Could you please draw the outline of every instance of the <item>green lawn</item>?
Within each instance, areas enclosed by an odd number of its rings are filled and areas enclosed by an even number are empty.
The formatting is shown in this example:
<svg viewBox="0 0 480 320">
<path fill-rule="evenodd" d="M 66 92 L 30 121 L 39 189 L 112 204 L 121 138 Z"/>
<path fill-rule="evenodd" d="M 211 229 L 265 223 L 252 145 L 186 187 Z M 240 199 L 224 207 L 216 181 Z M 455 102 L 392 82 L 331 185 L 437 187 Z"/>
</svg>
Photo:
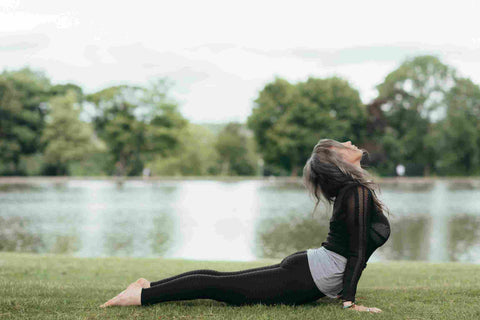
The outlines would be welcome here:
<svg viewBox="0 0 480 320">
<path fill-rule="evenodd" d="M 341 309 L 339 302 L 328 298 L 323 298 L 312 304 L 292 307 L 283 305 L 273 306 L 262 305 L 235 307 L 211 300 L 196 300 L 176 302 L 168 302 L 146 307 L 114 307 L 103 309 L 98 306 L 121 291 L 130 283 L 143 276 L 151 281 L 195 269 L 213 269 L 229 271 L 255 267 L 280 262 L 276 260 L 265 260 L 254 262 L 209 262 L 166 259 L 126 258 L 75 258 L 67 256 L 8 253 L 2 252 L 0 256 L 0 319 L 278 319 L 475 319 L 480 319 L 480 265 L 449 263 L 438 264 L 411 262 L 369 263 L 361 279 L 357 293 L 357 303 L 381 308 L 385 311 L 380 314 L 370 314 Z"/>
</svg>

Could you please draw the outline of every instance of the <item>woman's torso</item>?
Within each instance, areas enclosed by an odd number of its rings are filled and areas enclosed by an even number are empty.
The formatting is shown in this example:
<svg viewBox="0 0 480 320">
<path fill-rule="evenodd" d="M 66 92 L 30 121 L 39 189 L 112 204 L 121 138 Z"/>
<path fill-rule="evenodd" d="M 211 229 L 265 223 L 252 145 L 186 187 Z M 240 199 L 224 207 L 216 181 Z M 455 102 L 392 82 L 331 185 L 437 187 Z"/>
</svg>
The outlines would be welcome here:
<svg viewBox="0 0 480 320">
<path fill-rule="evenodd" d="M 328 249 L 337 253 L 347 258 L 354 253 L 349 251 L 349 234 L 347 225 L 344 205 L 343 201 L 345 193 L 353 187 L 355 186 L 349 186 L 341 189 L 336 199 L 335 200 L 332 215 L 329 224 L 329 230 L 326 241 L 321 244 Z M 372 201 L 368 207 L 370 211 L 368 215 L 369 217 L 367 225 L 367 234 L 368 238 L 367 243 L 367 260 L 375 250 L 381 246 L 387 241 L 390 234 L 390 225 L 388 219 L 374 203 L 371 196 L 368 201 Z"/>
<path fill-rule="evenodd" d="M 357 253 L 349 251 L 349 246 L 350 236 L 348 230 L 343 203 L 343 197 L 348 188 L 344 188 L 339 193 L 335 202 L 331 219 L 330 220 L 330 229 L 326 241 L 322 243 L 322 247 L 307 250 L 310 270 L 315 283 L 319 289 L 326 295 L 333 298 L 342 290 L 343 280 L 343 275 L 346 265 L 348 257 Z M 367 216 L 369 216 L 367 227 L 368 238 L 365 256 L 365 267 L 368 260 L 375 250 L 386 242 L 390 233 L 390 226 L 388 220 L 385 216 L 374 204 L 373 199 L 369 198 L 371 202 L 368 207 L 370 211 Z"/>
</svg>

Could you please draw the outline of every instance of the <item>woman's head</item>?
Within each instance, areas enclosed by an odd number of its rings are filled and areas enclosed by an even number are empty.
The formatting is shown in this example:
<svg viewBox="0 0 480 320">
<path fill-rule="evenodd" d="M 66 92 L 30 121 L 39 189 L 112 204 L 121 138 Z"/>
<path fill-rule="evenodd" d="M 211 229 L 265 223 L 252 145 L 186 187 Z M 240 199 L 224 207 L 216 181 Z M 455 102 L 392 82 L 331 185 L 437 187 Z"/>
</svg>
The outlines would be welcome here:
<svg viewBox="0 0 480 320">
<path fill-rule="evenodd" d="M 368 152 L 364 149 L 359 149 L 349 141 L 342 143 L 332 139 L 321 139 L 315 146 L 310 157 L 305 164 L 303 171 L 303 181 L 305 186 L 309 191 L 317 200 L 315 208 L 322 198 L 332 203 L 338 194 L 339 190 L 349 184 L 360 184 L 373 189 L 378 189 L 378 185 L 374 183 L 371 176 L 360 164 L 363 154 Z M 382 203 L 374 196 L 374 201 L 380 209 L 386 209 Z"/>
</svg>

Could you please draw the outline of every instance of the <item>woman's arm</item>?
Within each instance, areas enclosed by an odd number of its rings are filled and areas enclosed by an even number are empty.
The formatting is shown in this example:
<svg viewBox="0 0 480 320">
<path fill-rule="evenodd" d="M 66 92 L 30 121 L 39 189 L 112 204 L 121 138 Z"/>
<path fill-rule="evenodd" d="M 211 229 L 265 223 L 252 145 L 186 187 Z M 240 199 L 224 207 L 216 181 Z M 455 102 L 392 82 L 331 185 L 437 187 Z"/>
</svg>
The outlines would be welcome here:
<svg viewBox="0 0 480 320">
<path fill-rule="evenodd" d="M 343 284 L 342 299 L 346 304 L 355 302 L 355 296 L 358 282 L 366 263 L 367 241 L 368 237 L 367 230 L 370 220 L 372 208 L 371 196 L 371 191 L 366 187 L 360 185 L 349 190 L 345 198 L 344 206 L 347 228 L 349 236 L 349 253 L 343 279 Z"/>
</svg>

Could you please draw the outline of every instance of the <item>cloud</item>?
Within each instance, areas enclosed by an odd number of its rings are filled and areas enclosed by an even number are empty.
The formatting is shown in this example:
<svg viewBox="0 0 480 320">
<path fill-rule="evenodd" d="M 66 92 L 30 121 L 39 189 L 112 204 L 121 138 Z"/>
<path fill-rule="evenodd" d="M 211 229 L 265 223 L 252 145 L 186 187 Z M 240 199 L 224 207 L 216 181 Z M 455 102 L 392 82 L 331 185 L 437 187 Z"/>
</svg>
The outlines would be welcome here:
<svg viewBox="0 0 480 320">
<path fill-rule="evenodd" d="M 210 76 L 208 72 L 201 71 L 197 70 L 194 67 L 188 66 L 182 67 L 176 71 L 168 72 L 163 75 L 174 81 L 177 92 L 185 94 L 189 92 L 192 85 L 198 82 L 206 81 Z"/>
<path fill-rule="evenodd" d="M 323 66 L 331 66 L 347 64 L 358 64 L 366 62 L 376 61 L 379 62 L 398 61 L 411 54 L 416 53 L 416 54 L 420 53 L 418 48 L 412 47 L 406 47 L 386 45 L 387 46 L 360 46 L 348 48 L 332 50 L 320 50 L 304 49 L 300 48 L 291 50 L 291 54 L 300 58 L 308 60 L 312 59 L 319 60 Z"/>
<path fill-rule="evenodd" d="M 0 55 L 2 50 L 4 52 L 22 51 L 35 52 L 47 47 L 49 46 L 50 40 L 48 36 L 43 34 L 22 34 L 24 35 L 8 36 L 0 36 Z"/>
<path fill-rule="evenodd" d="M 187 50 L 190 51 L 195 51 L 203 49 L 207 49 L 213 53 L 219 53 L 225 50 L 236 48 L 239 46 L 234 44 L 228 43 L 207 43 L 205 44 L 204 44 L 188 48 Z"/>
<path fill-rule="evenodd" d="M 363 10 L 366 4 L 355 2 L 350 3 L 309 1 L 297 4 L 253 1 L 232 6 L 221 1 L 204 3 L 194 2 L 157 2 L 139 1 L 135 5 L 143 11 L 138 15 L 131 15 L 132 4 L 118 3 L 112 15 L 110 3 L 86 0 L 73 7 L 64 1 L 22 1 L 10 0 L 0 12 L 0 68 L 20 67 L 26 64 L 46 71 L 54 83 L 69 81 L 77 83 L 87 92 L 97 91 L 109 86 L 121 84 L 144 85 L 150 78 L 167 77 L 175 83 L 172 90 L 181 104 L 181 109 L 192 121 L 211 121 L 244 120 L 250 114 L 253 102 L 261 89 L 277 75 L 293 83 L 306 80 L 309 76 L 322 78 L 336 75 L 345 78 L 359 91 L 363 101 L 368 103 L 376 94 L 375 86 L 407 58 L 422 54 L 436 54 L 445 63 L 453 66 L 476 82 L 480 82 L 480 36 L 478 32 L 477 5 L 460 1 L 454 5 L 463 11 L 455 16 L 451 5 L 432 1 L 419 3 L 411 0 L 398 7 L 395 15 L 391 16 L 391 8 L 381 0 L 371 6 L 374 10 Z M 435 15 L 431 15 L 431 6 L 435 3 Z M 410 23 L 404 23 L 407 15 Z"/>
<path fill-rule="evenodd" d="M 264 50 L 244 47 L 243 49 L 250 52 L 272 58 L 289 57 L 294 57 L 306 61 L 314 61 L 325 67 L 353 64 L 359 64 L 367 62 L 400 62 L 409 57 L 428 54 L 453 58 L 454 57 L 461 57 L 467 61 L 476 62 L 480 54 L 480 37 L 478 41 L 478 46 L 474 47 L 458 46 L 448 44 L 444 45 L 436 45 L 412 42 L 364 46 L 356 46 L 344 48 L 337 48 L 329 49 L 325 48 L 305 47 L 290 48 L 279 50 Z"/>
<path fill-rule="evenodd" d="M 430 47 L 420 44 L 413 43 L 402 45 L 390 44 L 366 46 L 358 46 L 343 48 L 325 49 L 302 47 L 292 48 L 281 50 L 261 50 L 250 48 L 246 48 L 246 50 L 270 57 L 274 58 L 285 57 L 292 57 L 307 61 L 315 62 L 324 67 L 330 67 L 342 65 L 357 64 L 368 62 L 385 62 L 400 61 L 406 57 L 413 55 L 428 54 L 441 54 L 444 47 Z"/>
</svg>

